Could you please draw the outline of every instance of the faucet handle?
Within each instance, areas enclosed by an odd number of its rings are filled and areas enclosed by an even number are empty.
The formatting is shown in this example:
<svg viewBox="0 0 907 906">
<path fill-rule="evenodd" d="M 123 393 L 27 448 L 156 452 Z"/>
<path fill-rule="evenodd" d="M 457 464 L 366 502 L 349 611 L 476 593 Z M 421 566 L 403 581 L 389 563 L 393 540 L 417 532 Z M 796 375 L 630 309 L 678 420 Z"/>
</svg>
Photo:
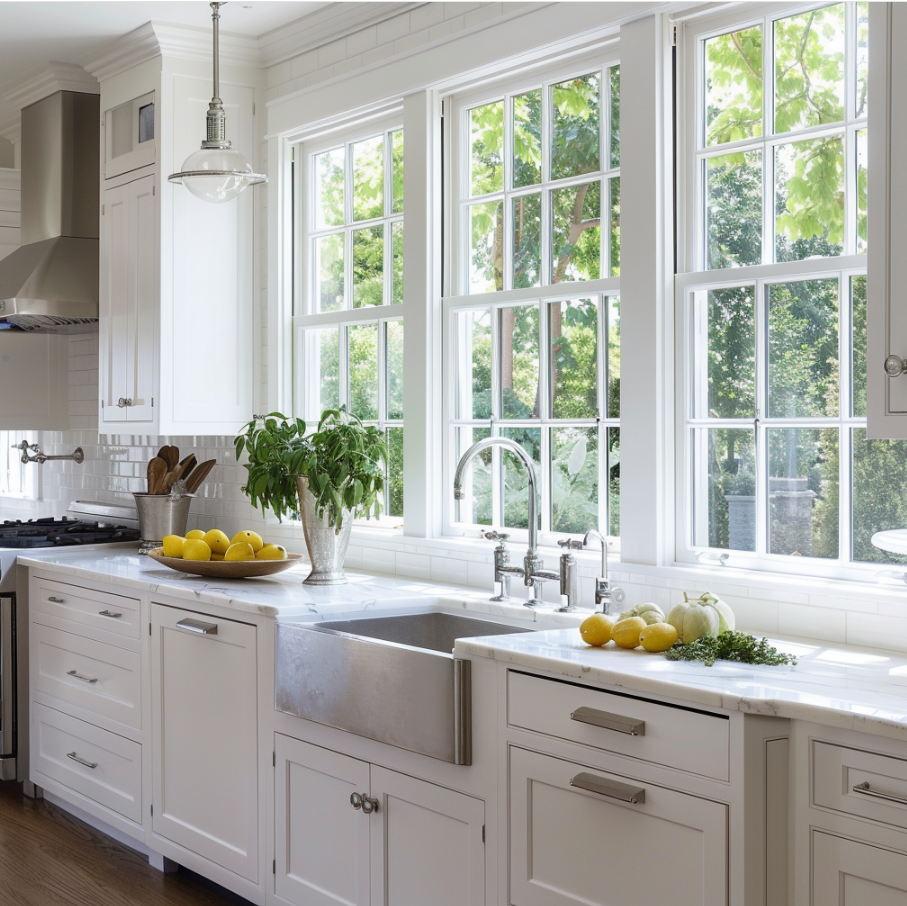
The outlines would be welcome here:
<svg viewBox="0 0 907 906">
<path fill-rule="evenodd" d="M 510 535 L 507 533 L 500 533 L 493 530 L 484 533 L 485 540 L 494 541 L 498 541 L 503 545 L 509 539 Z"/>
<path fill-rule="evenodd" d="M 580 550 L 584 549 L 584 542 L 577 539 L 564 539 L 557 542 L 558 546 L 565 548 L 568 552 L 571 550 Z"/>
</svg>

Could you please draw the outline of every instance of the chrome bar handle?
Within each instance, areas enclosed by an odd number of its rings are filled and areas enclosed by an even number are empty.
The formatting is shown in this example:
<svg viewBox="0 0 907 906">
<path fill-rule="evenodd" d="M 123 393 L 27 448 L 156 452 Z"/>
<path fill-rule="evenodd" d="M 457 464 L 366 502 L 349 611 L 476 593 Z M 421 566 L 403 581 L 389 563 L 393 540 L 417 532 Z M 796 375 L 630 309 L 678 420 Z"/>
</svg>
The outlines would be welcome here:
<svg viewBox="0 0 907 906">
<path fill-rule="evenodd" d="M 868 781 L 856 785 L 852 788 L 852 792 L 894 803 L 907 805 L 907 798 L 898 797 L 887 794 L 871 789 L 870 785 Z"/>
<path fill-rule="evenodd" d="M 362 803 L 361 807 L 364 814 L 370 814 L 379 810 L 379 800 L 365 796 L 362 799 Z"/>
<path fill-rule="evenodd" d="M 94 678 L 83 675 L 79 673 L 74 669 L 67 672 L 67 675 L 71 676 L 79 680 L 90 684 L 94 684 L 98 682 L 98 678 Z"/>
<path fill-rule="evenodd" d="M 65 599 L 59 598 L 55 596 L 50 596 L 47 600 L 52 603 L 61 604 L 65 604 Z"/>
<path fill-rule="evenodd" d="M 572 720 L 633 736 L 645 736 L 645 721 L 638 720 L 584 706 L 573 711 L 570 716 Z"/>
<path fill-rule="evenodd" d="M 98 764 L 97 762 L 90 762 L 85 760 L 78 756 L 74 750 L 73 752 L 67 753 L 67 757 L 88 768 L 93 769 L 97 768 Z"/>
<path fill-rule="evenodd" d="M 190 618 L 184 618 L 176 623 L 176 627 L 182 629 L 200 634 L 209 635 L 217 635 L 218 631 L 217 623 L 210 623 Z"/>
<path fill-rule="evenodd" d="M 117 612 L 113 612 L 109 610 L 104 610 L 99 612 L 99 615 L 111 618 L 118 618 L 122 617 L 122 613 Z"/>
<path fill-rule="evenodd" d="M 645 804 L 645 789 L 602 778 L 595 775 L 584 772 L 573 777 L 570 781 L 570 785 L 576 788 L 614 799 L 634 804 Z"/>
</svg>

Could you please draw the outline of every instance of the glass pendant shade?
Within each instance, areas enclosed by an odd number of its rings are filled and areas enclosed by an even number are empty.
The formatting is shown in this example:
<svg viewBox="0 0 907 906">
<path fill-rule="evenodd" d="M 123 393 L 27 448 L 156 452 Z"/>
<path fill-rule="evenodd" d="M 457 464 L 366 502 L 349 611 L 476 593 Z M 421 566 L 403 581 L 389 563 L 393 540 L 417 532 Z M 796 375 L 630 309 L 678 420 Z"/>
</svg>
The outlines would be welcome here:
<svg viewBox="0 0 907 906">
<path fill-rule="evenodd" d="M 203 149 L 190 155 L 185 161 L 181 172 L 170 176 L 168 181 L 183 185 L 198 198 L 211 203 L 220 203 L 233 199 L 248 186 L 268 181 L 264 175 L 253 172 L 251 165 L 241 153 L 232 149 Z"/>
</svg>

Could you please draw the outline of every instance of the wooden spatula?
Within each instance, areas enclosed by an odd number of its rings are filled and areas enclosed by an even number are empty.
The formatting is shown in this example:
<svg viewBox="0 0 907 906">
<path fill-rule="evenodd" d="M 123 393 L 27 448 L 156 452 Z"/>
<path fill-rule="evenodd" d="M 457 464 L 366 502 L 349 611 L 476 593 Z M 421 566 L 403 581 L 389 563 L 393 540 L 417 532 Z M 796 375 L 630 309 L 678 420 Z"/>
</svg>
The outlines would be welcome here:
<svg viewBox="0 0 907 906">
<path fill-rule="evenodd" d="M 202 482 L 207 476 L 216 463 L 216 460 L 210 460 L 202 463 L 194 469 L 191 476 L 187 482 L 187 490 L 190 494 L 195 493 Z"/>
<path fill-rule="evenodd" d="M 150 460 L 147 471 L 148 489 L 148 494 L 158 494 L 163 493 L 162 488 L 164 478 L 167 472 L 167 465 L 164 459 L 158 455 Z"/>
</svg>

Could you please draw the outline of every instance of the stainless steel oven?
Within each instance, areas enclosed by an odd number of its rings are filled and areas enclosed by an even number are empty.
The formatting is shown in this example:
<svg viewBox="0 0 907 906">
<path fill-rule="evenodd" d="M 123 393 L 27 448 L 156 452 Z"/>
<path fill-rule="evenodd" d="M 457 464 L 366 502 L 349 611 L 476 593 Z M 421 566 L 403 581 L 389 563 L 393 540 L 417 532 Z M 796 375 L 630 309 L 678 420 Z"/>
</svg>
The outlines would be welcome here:
<svg viewBox="0 0 907 906">
<path fill-rule="evenodd" d="M 71 504 L 68 518 L 0 522 L 0 780 L 28 781 L 28 569 L 16 565 L 17 556 L 24 550 L 34 553 L 39 548 L 81 547 L 93 549 L 126 543 L 137 550 L 140 537 L 136 512 L 131 508 L 81 501 Z"/>
</svg>

